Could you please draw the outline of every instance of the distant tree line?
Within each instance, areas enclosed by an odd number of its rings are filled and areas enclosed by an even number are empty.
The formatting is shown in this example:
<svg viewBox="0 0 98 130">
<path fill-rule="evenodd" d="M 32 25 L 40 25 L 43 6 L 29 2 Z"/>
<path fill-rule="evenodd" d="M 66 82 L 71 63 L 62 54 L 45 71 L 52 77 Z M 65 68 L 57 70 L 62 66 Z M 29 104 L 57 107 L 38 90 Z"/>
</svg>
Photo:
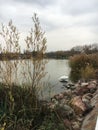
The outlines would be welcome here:
<svg viewBox="0 0 98 130">
<path fill-rule="evenodd" d="M 81 52 L 82 53 L 90 54 L 98 52 L 98 43 L 95 43 L 90 45 L 76 46 L 71 49 L 71 52 L 72 50 Z"/>
<path fill-rule="evenodd" d="M 49 58 L 52 59 L 50 58 L 57 59 L 67 59 L 71 56 L 72 56 L 85 53 L 86 54 L 93 54 L 98 52 L 98 44 L 96 43 L 97 44 L 86 45 L 80 46 L 76 46 L 72 48 L 69 50 L 62 51 L 61 49 L 61 51 L 47 52 L 42 54 L 41 52 L 31 51 L 26 50 L 22 53 L 20 53 L 20 52 L 16 54 L 17 53 L 8 53 L 4 54 L 6 53 L 1 53 L 0 56 L 0 60 L 8 58 L 6 59 L 28 59 L 32 57 L 39 57 L 37 56 L 41 55 L 45 58 Z"/>
<path fill-rule="evenodd" d="M 98 44 L 97 43 L 95 44 L 80 46 L 76 46 L 69 50 L 63 51 L 48 52 L 44 55 L 48 58 L 62 59 L 66 59 L 70 57 L 70 56 L 74 56 L 74 55 L 83 53 L 87 54 L 91 54 L 96 53 L 98 52 Z"/>
<path fill-rule="evenodd" d="M 69 57 L 74 55 L 75 54 L 81 54 L 79 53 L 81 52 L 72 50 L 68 50 L 66 51 L 62 51 L 48 52 L 45 54 L 45 57 L 48 58 L 61 59 L 68 59 Z"/>
</svg>

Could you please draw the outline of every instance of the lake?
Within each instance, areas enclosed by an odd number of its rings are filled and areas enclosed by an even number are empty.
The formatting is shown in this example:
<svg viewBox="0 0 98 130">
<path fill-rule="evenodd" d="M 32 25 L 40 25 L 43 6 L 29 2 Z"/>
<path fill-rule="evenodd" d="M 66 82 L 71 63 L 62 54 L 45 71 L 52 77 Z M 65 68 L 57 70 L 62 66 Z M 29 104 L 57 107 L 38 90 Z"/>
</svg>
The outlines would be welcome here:
<svg viewBox="0 0 98 130">
<path fill-rule="evenodd" d="M 46 65 L 45 71 L 46 71 L 49 73 L 47 74 L 45 79 L 47 80 L 45 81 L 49 83 L 48 87 L 49 85 L 49 89 L 47 88 L 46 91 L 47 93 L 48 89 L 50 92 L 51 97 L 53 95 L 61 92 L 65 90 L 65 88 L 61 82 L 60 83 L 58 79 L 62 76 L 64 75 L 69 76 L 70 70 L 70 68 L 68 64 L 68 60 L 59 60 L 61 59 L 58 60 L 54 59 L 50 59 Z"/>
<path fill-rule="evenodd" d="M 68 63 L 68 60 L 63 60 L 49 59 L 47 63 L 45 68 L 45 72 L 47 72 L 47 74 L 43 80 L 44 81 L 44 85 L 42 85 L 46 87 L 44 87 L 43 96 L 50 95 L 51 95 L 51 96 L 60 92 L 64 91 L 65 88 L 64 87 L 62 83 L 61 82 L 60 83 L 58 79 L 62 76 L 64 75 L 69 76 L 70 70 Z M 18 79 L 16 79 L 16 74 L 14 68 L 13 71 L 13 75 L 12 79 L 14 83 L 15 80 L 17 84 L 18 81 L 18 83 L 22 83 L 22 81 L 26 83 L 28 82 L 28 78 L 22 77 L 22 74 L 20 74 L 20 70 L 22 72 L 26 71 L 25 72 L 29 69 L 26 66 L 26 64 L 29 64 L 27 63 L 31 64 L 31 61 L 29 60 L 22 60 L 25 61 L 25 64 L 24 64 L 21 61 L 18 65 L 18 71 L 17 75 Z M 8 61 L 1 61 L 0 63 L 2 64 L 0 65 L 5 67 L 7 62 Z M 23 64 L 24 66 L 24 70 L 22 70 L 23 68 L 22 69 Z M 26 77 L 28 77 L 27 73 L 26 72 Z M 7 81 L 8 79 L 10 77 L 7 77 Z M 6 66 L 9 67 L 10 63 L 9 65 Z M 2 71 L 3 73 L 5 72 L 3 71 Z M 13 62 L 15 61 L 10 61 Z M 32 73 L 32 70 L 31 71 Z"/>
</svg>

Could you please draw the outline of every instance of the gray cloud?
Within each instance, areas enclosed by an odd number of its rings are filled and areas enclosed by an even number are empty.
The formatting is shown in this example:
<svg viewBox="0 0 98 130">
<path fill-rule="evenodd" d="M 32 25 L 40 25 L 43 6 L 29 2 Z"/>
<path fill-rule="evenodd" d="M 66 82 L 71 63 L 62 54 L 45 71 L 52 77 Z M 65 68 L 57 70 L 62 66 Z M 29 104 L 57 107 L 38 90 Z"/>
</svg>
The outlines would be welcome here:
<svg viewBox="0 0 98 130">
<path fill-rule="evenodd" d="M 27 3 L 34 4 L 44 7 L 42 6 L 46 6 L 54 3 L 55 0 L 54 1 L 52 0 L 14 0 L 15 2 L 19 1 L 17 2 Z"/>
<path fill-rule="evenodd" d="M 73 0 L 75 1 L 71 0 L 68 0 L 67 3 L 63 4 L 65 3 L 62 4 L 62 9 L 63 13 L 67 14 L 65 13 L 67 13 L 71 15 L 79 15 L 87 13 L 96 12 L 97 11 L 98 13 L 98 1 L 96 0 Z"/>
<path fill-rule="evenodd" d="M 80 16 L 79 18 L 82 18 L 76 22 L 75 25 L 79 26 L 83 26 L 87 27 L 85 26 L 89 27 L 87 26 L 94 27 L 98 26 L 98 19 L 97 14 L 93 14 L 91 15 L 87 15 L 84 17 Z"/>
<path fill-rule="evenodd" d="M 78 44 L 96 42 L 98 41 L 98 35 L 97 37 L 98 29 L 98 0 L 0 0 L 0 22 L 8 23 L 8 22 L 11 18 L 15 24 L 23 34 L 29 31 L 32 26 L 32 20 L 31 18 L 34 12 L 36 12 L 37 13 L 40 20 L 41 26 L 42 24 L 42 29 L 45 30 L 46 34 L 47 34 L 48 46 L 49 50 L 57 50 L 63 48 L 67 48 L 67 49 L 72 46 Z"/>
</svg>

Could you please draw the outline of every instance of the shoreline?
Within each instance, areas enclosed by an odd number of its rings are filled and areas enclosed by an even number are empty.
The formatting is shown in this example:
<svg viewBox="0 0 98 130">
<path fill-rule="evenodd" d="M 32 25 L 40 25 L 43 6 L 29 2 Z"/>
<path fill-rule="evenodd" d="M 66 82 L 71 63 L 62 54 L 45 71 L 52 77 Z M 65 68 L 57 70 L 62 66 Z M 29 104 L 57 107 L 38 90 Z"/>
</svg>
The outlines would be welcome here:
<svg viewBox="0 0 98 130">
<path fill-rule="evenodd" d="M 80 130 L 80 126 L 81 128 L 81 130 L 93 130 L 88 128 L 86 128 L 85 125 L 87 125 L 89 126 L 92 121 L 91 120 L 87 122 L 86 119 L 87 121 L 88 116 L 90 117 L 92 112 L 95 113 L 96 109 L 96 103 L 93 103 L 96 96 L 96 102 L 98 98 L 97 93 L 98 95 L 98 84 L 96 80 L 92 80 L 92 81 L 85 83 L 81 83 L 74 84 L 74 89 L 72 88 L 71 87 L 64 92 L 62 92 L 51 97 L 51 101 L 47 103 L 47 106 L 53 111 L 58 111 L 59 116 L 61 116 L 63 120 L 64 125 L 67 127 L 66 124 L 70 124 L 69 127 L 69 129 L 76 130 Z M 97 121 L 94 121 L 94 125 L 92 127 L 94 128 L 95 126 L 95 122 Z M 97 105 L 98 107 L 98 104 Z"/>
</svg>

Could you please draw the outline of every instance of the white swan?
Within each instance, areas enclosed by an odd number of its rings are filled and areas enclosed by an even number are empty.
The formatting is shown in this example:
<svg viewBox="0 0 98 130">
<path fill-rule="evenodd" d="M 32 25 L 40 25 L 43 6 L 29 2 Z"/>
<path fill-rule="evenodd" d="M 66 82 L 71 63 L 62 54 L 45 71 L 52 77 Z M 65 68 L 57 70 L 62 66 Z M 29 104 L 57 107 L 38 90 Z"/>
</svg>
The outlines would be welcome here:
<svg viewBox="0 0 98 130">
<path fill-rule="evenodd" d="M 68 76 L 63 75 L 65 76 L 61 76 L 59 79 L 60 82 L 68 82 Z"/>
</svg>

